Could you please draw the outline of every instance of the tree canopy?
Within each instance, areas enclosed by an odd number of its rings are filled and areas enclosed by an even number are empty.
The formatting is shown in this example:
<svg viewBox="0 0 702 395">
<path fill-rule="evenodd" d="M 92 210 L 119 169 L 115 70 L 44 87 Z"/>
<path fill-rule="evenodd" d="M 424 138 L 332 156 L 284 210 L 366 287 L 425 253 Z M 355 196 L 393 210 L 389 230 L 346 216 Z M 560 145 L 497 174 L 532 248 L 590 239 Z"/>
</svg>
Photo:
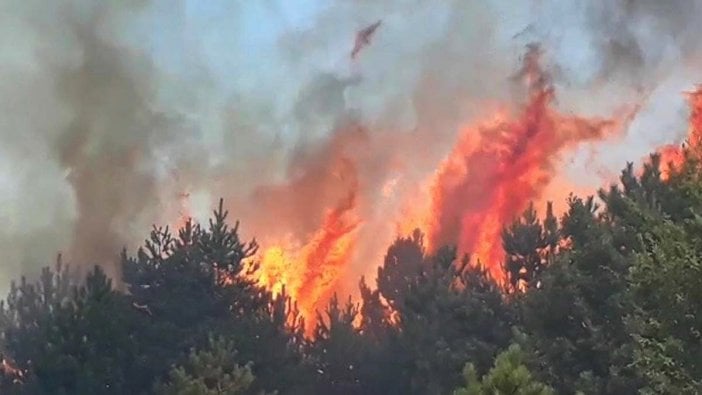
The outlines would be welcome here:
<svg viewBox="0 0 702 395">
<path fill-rule="evenodd" d="M 502 229 L 504 283 L 492 278 L 487 270 L 447 245 L 429 252 L 421 230 L 397 238 L 378 267 L 375 283 L 360 278 L 358 299 L 336 294 L 324 311 L 318 311 L 312 337 L 303 335 L 303 323 L 294 303 L 284 291 L 277 297 L 251 280 L 258 268 L 251 263 L 259 245 L 240 239 L 238 222 L 230 226 L 222 201 L 205 226 L 188 221 L 182 229 L 154 228 L 139 250 L 122 252 L 121 278 L 111 280 L 99 266 L 82 272 L 59 261 L 34 280 L 20 278 L 0 306 L 0 393 L 15 394 L 450 394 L 701 394 L 702 390 L 702 167 L 694 154 L 686 151 L 684 163 L 662 178 L 659 157 L 654 155 L 641 172 L 630 165 L 623 170 L 618 183 L 590 197 L 570 196 L 567 210 L 558 218 L 549 203 L 540 219 L 533 204 Z M 125 285 L 123 291 L 112 286 L 115 280 Z"/>
</svg>

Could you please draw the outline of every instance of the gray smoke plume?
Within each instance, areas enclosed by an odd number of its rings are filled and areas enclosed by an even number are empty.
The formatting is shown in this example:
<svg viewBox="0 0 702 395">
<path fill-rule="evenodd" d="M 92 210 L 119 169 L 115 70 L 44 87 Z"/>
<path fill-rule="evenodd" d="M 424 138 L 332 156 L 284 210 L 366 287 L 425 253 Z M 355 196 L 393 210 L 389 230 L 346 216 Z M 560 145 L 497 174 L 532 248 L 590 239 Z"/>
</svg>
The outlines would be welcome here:
<svg viewBox="0 0 702 395">
<path fill-rule="evenodd" d="M 358 177 L 358 216 L 362 218 L 356 259 L 348 271 L 353 287 L 359 274 L 372 274 L 384 247 L 395 237 L 395 220 L 403 215 L 410 196 L 420 196 L 420 187 L 451 148 L 461 127 L 487 115 L 484 109 L 517 101 L 509 81 L 527 42 L 542 42 L 548 67 L 554 71 L 562 109 L 587 115 L 608 114 L 619 105 L 648 100 L 640 119 L 621 140 L 586 147 L 574 157 L 567 174 L 593 175 L 595 168 L 615 172 L 628 160 L 637 160 L 653 147 L 682 136 L 683 102 L 678 92 L 696 82 L 699 27 L 693 20 L 698 2 L 672 2 L 666 8 L 658 2 L 604 1 L 578 5 L 549 0 L 518 3 L 449 1 L 439 3 L 419 0 L 311 2 L 294 7 L 284 1 L 246 2 L 128 1 L 124 2 L 7 0 L 0 8 L 0 216 L 4 220 L 0 240 L 3 253 L 0 282 L 35 272 L 62 250 L 75 265 L 102 263 L 118 274 L 114 259 L 123 246 L 133 248 L 146 236 L 151 224 L 174 224 L 180 209 L 179 194 L 189 193 L 190 213 L 202 220 L 222 196 L 248 236 L 274 240 L 291 236 L 303 244 L 325 213 L 350 187 L 329 168 L 339 156 L 353 163 Z M 381 18 L 382 24 L 356 60 L 349 59 L 356 32 Z M 602 182 L 601 176 L 582 177 L 594 188 Z"/>
<path fill-rule="evenodd" d="M 698 38 L 702 32 L 702 28 L 696 19 L 702 9 L 702 2 L 695 0 L 679 0 L 667 2 L 622 0 L 569 3 L 548 0 L 535 2 L 531 12 L 543 23 L 532 23 L 534 36 L 555 54 L 554 63 L 561 72 L 562 98 L 566 98 L 568 106 L 577 112 L 610 108 L 621 102 L 638 100 L 643 108 L 623 139 L 587 148 L 588 152 L 578 156 L 571 175 L 583 174 L 583 169 L 589 169 L 588 183 L 592 183 L 603 173 L 610 179 L 615 178 L 622 161 L 640 161 L 651 151 L 666 143 L 680 143 L 686 134 L 687 110 L 682 93 L 691 90 L 702 78 L 699 68 L 702 46 Z"/>
</svg>

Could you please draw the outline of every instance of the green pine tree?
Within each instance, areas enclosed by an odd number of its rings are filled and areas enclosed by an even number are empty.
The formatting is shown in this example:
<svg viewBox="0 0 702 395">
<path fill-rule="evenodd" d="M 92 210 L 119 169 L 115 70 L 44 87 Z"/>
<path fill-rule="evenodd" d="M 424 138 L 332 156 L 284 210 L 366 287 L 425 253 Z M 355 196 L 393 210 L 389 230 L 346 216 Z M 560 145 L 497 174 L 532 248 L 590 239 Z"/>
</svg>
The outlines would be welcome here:
<svg viewBox="0 0 702 395">
<path fill-rule="evenodd" d="M 632 261 L 631 256 L 622 252 L 608 225 L 597 218 L 594 200 L 571 197 L 569 210 L 562 218 L 561 235 L 571 242 L 569 250 L 561 252 L 541 274 L 540 287 L 531 289 L 517 301 L 521 314 L 521 329 L 525 335 L 520 342 L 530 356 L 530 364 L 538 378 L 554 387 L 559 393 L 572 394 L 586 386 L 595 389 L 594 393 L 605 394 L 635 393 L 639 382 L 630 368 L 632 339 L 625 325 L 624 318 L 630 311 L 627 293 L 627 274 Z"/>
<path fill-rule="evenodd" d="M 169 373 L 167 382 L 158 384 L 155 389 L 155 394 L 172 395 L 239 395 L 247 393 L 255 379 L 251 369 L 251 364 L 239 365 L 236 360 L 237 352 L 233 343 L 222 338 L 211 337 L 207 348 L 199 351 L 192 350 L 187 361 L 184 366 L 174 367 Z"/>
<path fill-rule="evenodd" d="M 475 367 L 470 363 L 465 366 L 463 374 L 467 386 L 453 390 L 453 395 L 551 395 L 555 392 L 546 385 L 537 381 L 532 375 L 524 363 L 524 355 L 518 345 L 512 345 L 496 357 L 494 367 L 479 380 Z"/>
<path fill-rule="evenodd" d="M 536 210 L 531 203 L 521 216 L 502 231 L 502 241 L 506 256 L 504 267 L 508 282 L 508 291 L 515 292 L 524 287 L 538 287 L 539 276 L 558 246 L 559 234 L 557 219 L 553 213 L 553 205 L 548 202 L 546 216 L 543 224 L 538 218 Z"/>
</svg>

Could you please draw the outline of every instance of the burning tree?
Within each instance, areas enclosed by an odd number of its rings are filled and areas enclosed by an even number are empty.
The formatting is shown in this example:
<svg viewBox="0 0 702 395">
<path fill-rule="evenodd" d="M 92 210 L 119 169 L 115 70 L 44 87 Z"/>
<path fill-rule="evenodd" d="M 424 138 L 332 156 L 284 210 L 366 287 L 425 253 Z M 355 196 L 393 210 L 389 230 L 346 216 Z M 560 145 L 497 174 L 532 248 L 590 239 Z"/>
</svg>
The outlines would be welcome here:
<svg viewBox="0 0 702 395">
<path fill-rule="evenodd" d="M 301 355 L 302 337 L 299 321 L 289 317 L 296 314 L 289 299 L 284 293 L 277 299 L 250 279 L 252 269 L 243 262 L 257 249 L 256 241 L 244 242 L 239 239 L 237 226 L 230 228 L 226 223 L 227 214 L 221 202 L 207 228 L 188 222 L 175 236 L 166 228 L 156 228 L 134 258 L 123 253 L 123 271 L 128 293 L 115 292 L 110 281 L 98 267 L 82 281 L 72 281 L 63 268 L 56 272 L 45 270 L 41 281 L 35 285 L 24 281 L 12 290 L 2 314 L 3 349 L 16 360 L 19 369 L 27 370 L 27 382 L 18 388 L 19 393 L 46 394 L 96 393 L 115 394 L 150 392 L 156 379 L 166 378 L 173 365 L 187 366 L 190 350 L 206 348 L 213 333 L 222 335 L 229 344 L 234 344 L 242 363 L 250 363 L 258 379 L 250 385 L 253 390 L 260 390 L 264 384 L 274 388 L 292 388 L 308 381 Z"/>
</svg>

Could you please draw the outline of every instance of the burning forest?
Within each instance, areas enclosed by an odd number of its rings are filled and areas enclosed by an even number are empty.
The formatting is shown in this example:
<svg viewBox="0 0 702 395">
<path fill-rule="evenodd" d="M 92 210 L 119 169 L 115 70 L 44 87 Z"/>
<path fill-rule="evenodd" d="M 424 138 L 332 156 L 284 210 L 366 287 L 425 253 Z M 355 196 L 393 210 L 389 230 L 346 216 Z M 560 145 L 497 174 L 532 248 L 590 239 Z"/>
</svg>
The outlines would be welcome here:
<svg viewBox="0 0 702 395">
<path fill-rule="evenodd" d="M 697 4 L 615 1 L 576 6 L 544 1 L 507 6 L 499 2 L 436 4 L 398 1 L 292 7 L 276 0 L 265 5 L 151 1 L 114 3 L 74 0 L 52 2 L 10 0 L 0 20 L 1 78 L 0 204 L 3 290 L 9 294 L 0 308 L 0 392 L 23 394 L 138 393 L 359 393 L 495 393 L 496 376 L 516 380 L 518 371 L 530 393 L 699 393 L 702 389 L 700 370 L 698 274 L 701 167 L 702 97 Z M 56 267 L 45 265 L 58 254 Z"/>
<path fill-rule="evenodd" d="M 430 251 L 437 246 L 456 245 L 461 253 L 472 254 L 477 264 L 485 265 L 496 278 L 501 279 L 503 255 L 501 236 L 503 227 L 517 217 L 535 200 L 552 199 L 566 200 L 567 196 L 544 196 L 545 187 L 554 179 L 557 165 L 564 155 L 581 143 L 606 139 L 624 132 L 638 110 L 635 106 L 621 109 L 608 118 L 586 118 L 560 114 L 553 106 L 556 93 L 549 76 L 541 67 L 539 61 L 541 52 L 539 46 L 530 46 L 523 59 L 523 66 L 515 78 L 524 88 L 524 102 L 515 106 L 497 105 L 493 112 L 469 125 L 462 126 L 457 141 L 446 158 L 439 162 L 424 186 L 429 194 L 395 197 L 414 207 L 426 207 L 425 211 L 414 212 L 409 225 L 400 226 L 408 233 L 393 235 L 399 237 L 409 236 L 412 225 L 428 235 L 428 247 Z M 351 127 L 338 130 L 314 162 L 319 168 L 300 167 L 300 178 L 276 190 L 260 190 L 256 200 L 263 201 L 278 194 L 288 201 L 266 203 L 279 221 L 299 215 L 311 206 L 322 212 L 318 228 L 302 236 L 302 242 L 296 245 L 292 242 L 266 246 L 261 259 L 261 284 L 279 292 L 284 286 L 308 317 L 328 303 L 330 298 L 347 279 L 349 267 L 357 256 L 356 246 L 365 221 L 359 208 L 359 198 L 372 196 L 371 191 L 364 191 L 357 168 L 364 160 L 352 152 L 354 144 L 370 144 L 372 131 Z M 397 218 L 387 214 L 385 220 L 402 224 L 408 221 L 400 212 Z M 395 191 L 386 190 L 384 198 L 391 198 Z M 373 256 L 381 258 L 384 251 L 379 249 Z M 320 200 L 324 196 L 331 196 L 328 203 Z M 282 211 L 287 204 L 291 207 L 289 212 Z M 374 188 L 373 184 L 366 183 L 366 188 Z"/>
</svg>

